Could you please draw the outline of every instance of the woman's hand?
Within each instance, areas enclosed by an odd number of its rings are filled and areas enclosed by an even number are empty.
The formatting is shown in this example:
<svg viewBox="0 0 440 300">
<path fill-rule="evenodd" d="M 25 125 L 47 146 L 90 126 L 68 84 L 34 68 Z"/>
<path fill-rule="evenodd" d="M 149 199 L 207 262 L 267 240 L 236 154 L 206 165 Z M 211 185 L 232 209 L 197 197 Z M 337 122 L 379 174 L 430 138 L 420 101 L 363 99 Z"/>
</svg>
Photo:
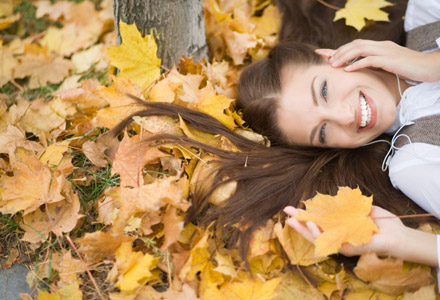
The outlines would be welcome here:
<svg viewBox="0 0 440 300">
<path fill-rule="evenodd" d="M 392 252 L 399 248 L 400 248 L 405 237 L 406 228 L 400 220 L 396 216 L 385 210 L 377 206 L 373 206 L 370 215 L 378 226 L 379 232 L 373 235 L 372 239 L 369 243 L 357 246 L 354 246 L 347 243 L 343 244 L 339 251 L 342 254 L 347 256 L 360 255 L 364 253 L 372 251 L 377 253 L 379 255 L 389 255 L 398 256 Z M 299 213 L 300 209 L 288 206 L 283 210 L 291 217 L 285 222 L 290 226 L 303 236 L 303 237 L 312 242 L 321 234 L 321 231 L 315 223 L 311 222 L 299 222 L 294 216 Z"/>
<path fill-rule="evenodd" d="M 391 73 L 397 74 L 405 79 L 416 81 L 424 82 L 440 80 L 440 50 L 427 53 L 418 52 L 399 45 L 390 41 L 380 41 L 362 40 L 358 39 L 344 45 L 335 50 L 325 49 L 317 49 L 316 53 L 329 57 L 329 61 L 333 67 L 343 67 L 347 71 L 355 71 L 364 68 L 370 67 L 382 69 Z M 365 57 L 349 65 L 347 64 L 358 57 Z"/>
<path fill-rule="evenodd" d="M 392 256 L 407 261 L 434 266 L 438 266 L 437 247 L 437 239 L 436 235 L 424 232 L 407 227 L 395 215 L 384 209 L 373 205 L 370 215 L 378 227 L 379 232 L 374 234 L 370 242 L 366 244 L 355 246 L 345 243 L 339 250 L 340 253 L 347 256 L 360 255 L 370 251 L 375 252 L 379 255 Z M 322 232 L 314 222 L 300 222 L 294 216 L 298 214 L 300 210 L 290 206 L 284 208 L 284 212 L 290 216 L 286 222 L 291 227 L 312 243 Z"/>
</svg>

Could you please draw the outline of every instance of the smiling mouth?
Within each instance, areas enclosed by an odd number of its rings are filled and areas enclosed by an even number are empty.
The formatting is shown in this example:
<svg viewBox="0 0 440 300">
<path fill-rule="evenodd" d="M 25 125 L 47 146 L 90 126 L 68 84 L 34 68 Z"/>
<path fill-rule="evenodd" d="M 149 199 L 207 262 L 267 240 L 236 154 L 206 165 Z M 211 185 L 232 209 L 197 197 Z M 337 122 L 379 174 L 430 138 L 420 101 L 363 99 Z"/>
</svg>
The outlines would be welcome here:
<svg viewBox="0 0 440 300">
<path fill-rule="evenodd" d="M 365 97 L 361 92 L 360 95 L 359 99 L 360 103 L 360 113 L 361 117 L 360 122 L 359 129 L 361 129 L 369 125 L 371 120 L 372 112 L 371 108 L 368 102 Z"/>
</svg>

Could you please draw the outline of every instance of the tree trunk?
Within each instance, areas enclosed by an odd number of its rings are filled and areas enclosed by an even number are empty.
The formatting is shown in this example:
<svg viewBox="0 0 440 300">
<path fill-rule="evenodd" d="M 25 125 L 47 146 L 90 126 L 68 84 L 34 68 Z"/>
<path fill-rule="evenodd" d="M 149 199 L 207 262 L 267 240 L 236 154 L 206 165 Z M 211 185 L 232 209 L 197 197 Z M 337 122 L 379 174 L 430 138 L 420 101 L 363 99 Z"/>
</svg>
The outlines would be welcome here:
<svg viewBox="0 0 440 300">
<path fill-rule="evenodd" d="M 202 0 L 114 0 L 114 7 L 115 23 L 118 46 L 121 42 L 121 37 L 119 31 L 119 20 L 129 24 L 136 23 L 137 27 L 143 35 L 148 34 L 153 34 L 158 45 L 158 57 L 162 59 L 162 65 L 169 68 L 179 61 L 182 56 L 191 56 L 197 61 L 208 55 L 208 48 L 206 42 L 205 26 Z"/>
</svg>

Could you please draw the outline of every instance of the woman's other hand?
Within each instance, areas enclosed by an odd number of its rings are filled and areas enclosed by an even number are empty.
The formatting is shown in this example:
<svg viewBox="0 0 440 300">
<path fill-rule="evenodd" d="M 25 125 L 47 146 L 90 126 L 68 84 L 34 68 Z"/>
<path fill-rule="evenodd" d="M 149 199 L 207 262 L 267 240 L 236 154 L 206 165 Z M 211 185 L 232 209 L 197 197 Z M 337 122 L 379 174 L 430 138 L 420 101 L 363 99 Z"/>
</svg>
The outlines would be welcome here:
<svg viewBox="0 0 440 300">
<path fill-rule="evenodd" d="M 369 67 L 378 68 L 398 75 L 405 79 L 414 81 L 427 82 L 440 80 L 440 50 L 427 53 L 418 52 L 399 45 L 390 41 L 379 41 L 363 40 L 359 39 L 344 45 L 335 50 L 327 49 L 317 49 L 316 52 L 329 58 L 329 62 L 334 67 L 344 67 L 345 70 L 350 72 Z M 363 59 L 357 60 L 351 64 L 346 65 L 358 57 L 364 57 Z"/>
<path fill-rule="evenodd" d="M 361 255 L 371 251 L 384 256 L 391 256 L 408 261 L 434 266 L 438 265 L 437 254 L 436 235 L 424 232 L 407 227 L 395 215 L 384 209 L 373 205 L 370 215 L 378 227 L 378 233 L 374 234 L 370 242 L 366 244 L 355 246 L 345 243 L 339 250 L 340 253 L 347 256 Z M 319 228 L 314 222 L 300 222 L 294 216 L 298 214 L 302 210 L 289 206 L 283 210 L 289 217 L 286 223 L 309 241 L 313 243 L 316 238 L 322 233 Z"/>
</svg>

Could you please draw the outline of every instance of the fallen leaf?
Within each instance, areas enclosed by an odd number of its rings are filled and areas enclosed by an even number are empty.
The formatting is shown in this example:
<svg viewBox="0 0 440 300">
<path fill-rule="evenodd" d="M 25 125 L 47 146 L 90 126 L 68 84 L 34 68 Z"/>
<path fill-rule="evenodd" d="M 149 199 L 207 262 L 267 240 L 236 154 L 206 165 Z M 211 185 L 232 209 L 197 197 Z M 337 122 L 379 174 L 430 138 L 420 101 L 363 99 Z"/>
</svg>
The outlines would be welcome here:
<svg viewBox="0 0 440 300">
<path fill-rule="evenodd" d="M 31 152 L 19 148 L 16 153 L 17 162 L 14 168 L 14 172 L 13 176 L 4 176 L 0 177 L 0 182 L 3 189 L 1 194 L 0 207 L 0 212 L 4 214 L 14 214 L 20 211 L 25 215 L 38 209 L 40 205 L 45 204 L 54 203 L 65 199 L 60 193 L 65 178 L 61 175 L 56 177 L 52 175 L 48 167 L 38 160 Z"/>
<path fill-rule="evenodd" d="M 90 141 L 86 141 L 82 146 L 83 151 L 85 155 L 92 163 L 98 167 L 106 167 L 108 162 L 107 161 L 106 156 L 104 152 L 107 148 L 107 146 L 101 143 L 97 142 Z"/>
<path fill-rule="evenodd" d="M 110 59 L 110 63 L 121 71 L 120 72 L 117 77 L 126 78 L 132 80 L 139 85 L 142 89 L 146 89 L 154 80 L 158 79 L 160 72 L 160 66 L 161 60 L 156 56 L 157 46 L 153 36 L 149 35 L 142 37 L 135 24 L 129 25 L 121 21 L 119 25 L 122 42 L 120 46 L 112 46 L 107 49 L 107 54 Z"/>
<path fill-rule="evenodd" d="M 99 87 L 93 94 L 106 101 L 111 106 L 100 110 L 99 110 L 96 116 L 96 126 L 100 126 L 108 128 L 112 128 L 118 124 L 126 117 L 138 111 L 142 108 L 137 102 L 127 95 L 138 96 L 136 97 L 142 98 L 142 91 L 138 86 L 127 79 L 117 77 L 114 81 L 112 86 L 108 87 Z"/>
<path fill-rule="evenodd" d="M 277 34 L 281 26 L 281 22 L 282 16 L 278 8 L 274 5 L 270 5 L 265 8 L 261 17 L 251 17 L 251 21 L 256 25 L 254 33 L 258 36 L 262 36 L 273 35 Z"/>
<path fill-rule="evenodd" d="M 116 234 L 108 232 L 97 231 L 90 233 L 86 233 L 82 238 L 75 240 L 80 246 L 79 251 L 85 255 L 86 261 L 92 263 L 101 261 L 105 256 L 113 255 L 123 242 L 132 242 L 135 238 L 125 235 Z"/>
<path fill-rule="evenodd" d="M 120 175 L 121 181 L 121 186 L 126 187 L 126 186 L 139 187 L 145 183 L 143 181 L 142 170 L 145 164 L 150 163 L 157 162 L 160 158 L 168 155 L 154 147 L 152 147 L 144 140 L 150 136 L 144 132 L 143 137 L 141 135 L 137 135 L 131 138 L 126 134 L 120 144 L 115 156 L 111 173 L 113 175 L 117 173 Z"/>
<path fill-rule="evenodd" d="M 7 83 L 9 81 L 13 79 L 13 73 L 18 64 L 18 61 L 9 50 L 5 47 L 0 45 L 0 87 Z"/>
<path fill-rule="evenodd" d="M 11 165 L 15 165 L 15 152 L 18 147 L 22 148 L 35 152 L 40 153 L 45 149 L 42 145 L 36 142 L 32 141 L 28 141 L 25 136 L 16 126 L 8 125 L 6 132 L 2 132 L 0 136 L 0 153 L 7 153 L 9 156 L 9 160 Z"/>
<path fill-rule="evenodd" d="M 373 233 L 378 231 L 377 227 L 369 215 L 372 206 L 373 196 L 367 197 L 363 196 L 359 188 L 353 189 L 346 187 L 340 187 L 336 196 L 325 195 L 318 193 L 313 199 L 305 201 L 306 211 L 302 211 L 295 217 L 302 222 L 311 221 L 317 224 L 324 231 L 315 241 L 315 254 L 318 256 L 326 256 L 332 254 L 337 253 L 342 244 L 346 242 L 356 246 L 367 243 L 371 240 Z"/>
<path fill-rule="evenodd" d="M 225 110 L 228 109 L 233 101 L 234 100 L 230 99 L 223 95 L 215 95 L 212 90 L 212 94 L 207 92 L 200 100 L 197 106 L 201 111 L 215 118 L 230 129 L 233 130 L 236 126 L 233 117 L 225 114 Z"/>
<path fill-rule="evenodd" d="M 46 150 L 40 158 L 40 161 L 44 163 L 48 163 L 49 166 L 58 166 L 58 165 L 61 161 L 65 152 L 68 151 L 69 147 L 70 141 L 66 140 L 57 143 L 51 144 Z"/>
<path fill-rule="evenodd" d="M 144 254 L 141 252 L 134 252 L 130 242 L 123 242 L 116 252 L 116 261 L 115 266 L 118 270 L 119 275 L 116 285 L 123 293 L 131 293 L 136 288 L 146 283 L 150 280 L 154 278 L 150 270 L 154 269 L 156 266 L 157 259 L 153 256 L 149 254 Z"/>
<path fill-rule="evenodd" d="M 13 4 L 12 0 L 2 0 L 4 1 L 0 2 L 0 17 L 6 17 L 13 14 L 14 5 Z"/>
<path fill-rule="evenodd" d="M 55 57 L 51 58 L 44 55 L 27 55 L 19 57 L 20 63 L 15 69 L 14 74 L 14 78 L 24 78 L 30 75 L 29 88 L 32 89 L 47 85 L 49 83 L 59 83 L 67 77 L 73 68 L 73 65 L 71 61 L 60 57 Z"/>
<path fill-rule="evenodd" d="M 277 222 L 274 227 L 274 231 L 278 239 L 284 250 L 289 258 L 291 264 L 295 264 L 303 266 L 306 266 L 320 262 L 327 259 L 326 257 L 316 257 L 314 253 L 315 249 L 313 243 L 311 243 L 304 238 L 298 233 L 287 225 L 283 228 L 280 222 Z"/>
<path fill-rule="evenodd" d="M 35 6 L 37 7 L 36 15 L 35 13 L 36 18 L 40 18 L 44 16 L 48 16 L 50 20 L 55 21 L 56 21 L 62 17 L 66 17 L 69 15 L 69 11 L 72 9 L 73 3 L 68 1 L 63 1 L 53 2 L 46 0 L 41 0 L 43 1 L 39 1 L 35 2 Z"/>
<path fill-rule="evenodd" d="M 243 64 L 244 59 L 247 54 L 249 49 L 256 47 L 257 43 L 255 34 L 243 33 L 239 33 L 235 31 L 229 30 L 225 32 L 225 38 L 228 51 L 235 65 L 239 65 Z"/>
<path fill-rule="evenodd" d="M 393 4 L 384 0 L 348 0 L 345 5 L 345 7 L 337 11 L 333 20 L 336 21 L 345 18 L 347 26 L 352 26 L 359 31 L 366 25 L 365 19 L 377 21 L 389 21 L 388 13 L 387 13 L 379 9 L 389 6 Z"/>
<path fill-rule="evenodd" d="M 426 300 L 435 300 L 436 298 L 435 285 L 430 285 L 422 287 L 413 293 L 405 292 L 403 296 L 402 300 L 417 300 L 421 299 Z"/>
<path fill-rule="evenodd" d="M 60 201 L 56 203 L 48 203 L 43 212 L 40 208 L 28 214 L 23 217 L 23 225 L 21 225 L 25 232 L 22 240 L 32 243 L 37 243 L 45 241 L 47 239 L 49 232 L 54 232 L 57 236 L 61 236 L 64 232 L 70 232 L 76 226 L 78 219 L 82 218 L 83 216 L 79 214 L 80 204 L 78 197 L 76 194 L 71 193 L 69 197 L 68 196 L 69 201 Z"/>
<path fill-rule="evenodd" d="M 164 224 L 164 240 L 161 249 L 167 249 L 171 245 L 177 241 L 184 226 L 183 217 L 177 214 L 177 208 L 171 205 L 170 205 L 167 210 L 162 219 L 162 223 Z"/>
<path fill-rule="evenodd" d="M 249 276 L 242 282 L 234 282 L 230 284 L 225 288 L 221 290 L 226 299 L 231 300 L 269 300 L 273 298 L 277 287 L 281 283 L 282 278 L 274 278 L 266 281 L 256 278 L 253 281 Z"/>
<path fill-rule="evenodd" d="M 75 69 L 79 73 L 84 72 L 88 70 L 92 65 L 95 65 L 95 70 L 99 71 L 108 68 L 107 56 L 105 55 L 104 48 L 102 44 L 97 45 L 93 46 L 86 50 L 73 54 L 71 59 Z"/>
<path fill-rule="evenodd" d="M 0 30 L 3 30 L 7 28 L 15 22 L 19 20 L 21 16 L 20 14 L 14 14 L 16 15 L 12 15 L 5 18 L 0 19 Z"/>
<path fill-rule="evenodd" d="M 400 260 L 396 260 L 389 258 L 383 259 L 379 259 L 376 254 L 371 252 L 362 255 L 353 271 L 356 275 L 358 277 L 364 281 L 370 282 L 373 287 L 379 290 L 390 294 L 397 295 L 407 292 L 414 292 L 422 287 L 432 283 L 432 276 L 429 268 L 424 269 L 420 267 L 409 270 L 405 270 L 403 262 Z"/>
<path fill-rule="evenodd" d="M 48 292 L 44 290 L 38 290 L 38 296 L 36 300 L 61 300 L 60 295 L 57 293 L 53 294 Z"/>
</svg>

